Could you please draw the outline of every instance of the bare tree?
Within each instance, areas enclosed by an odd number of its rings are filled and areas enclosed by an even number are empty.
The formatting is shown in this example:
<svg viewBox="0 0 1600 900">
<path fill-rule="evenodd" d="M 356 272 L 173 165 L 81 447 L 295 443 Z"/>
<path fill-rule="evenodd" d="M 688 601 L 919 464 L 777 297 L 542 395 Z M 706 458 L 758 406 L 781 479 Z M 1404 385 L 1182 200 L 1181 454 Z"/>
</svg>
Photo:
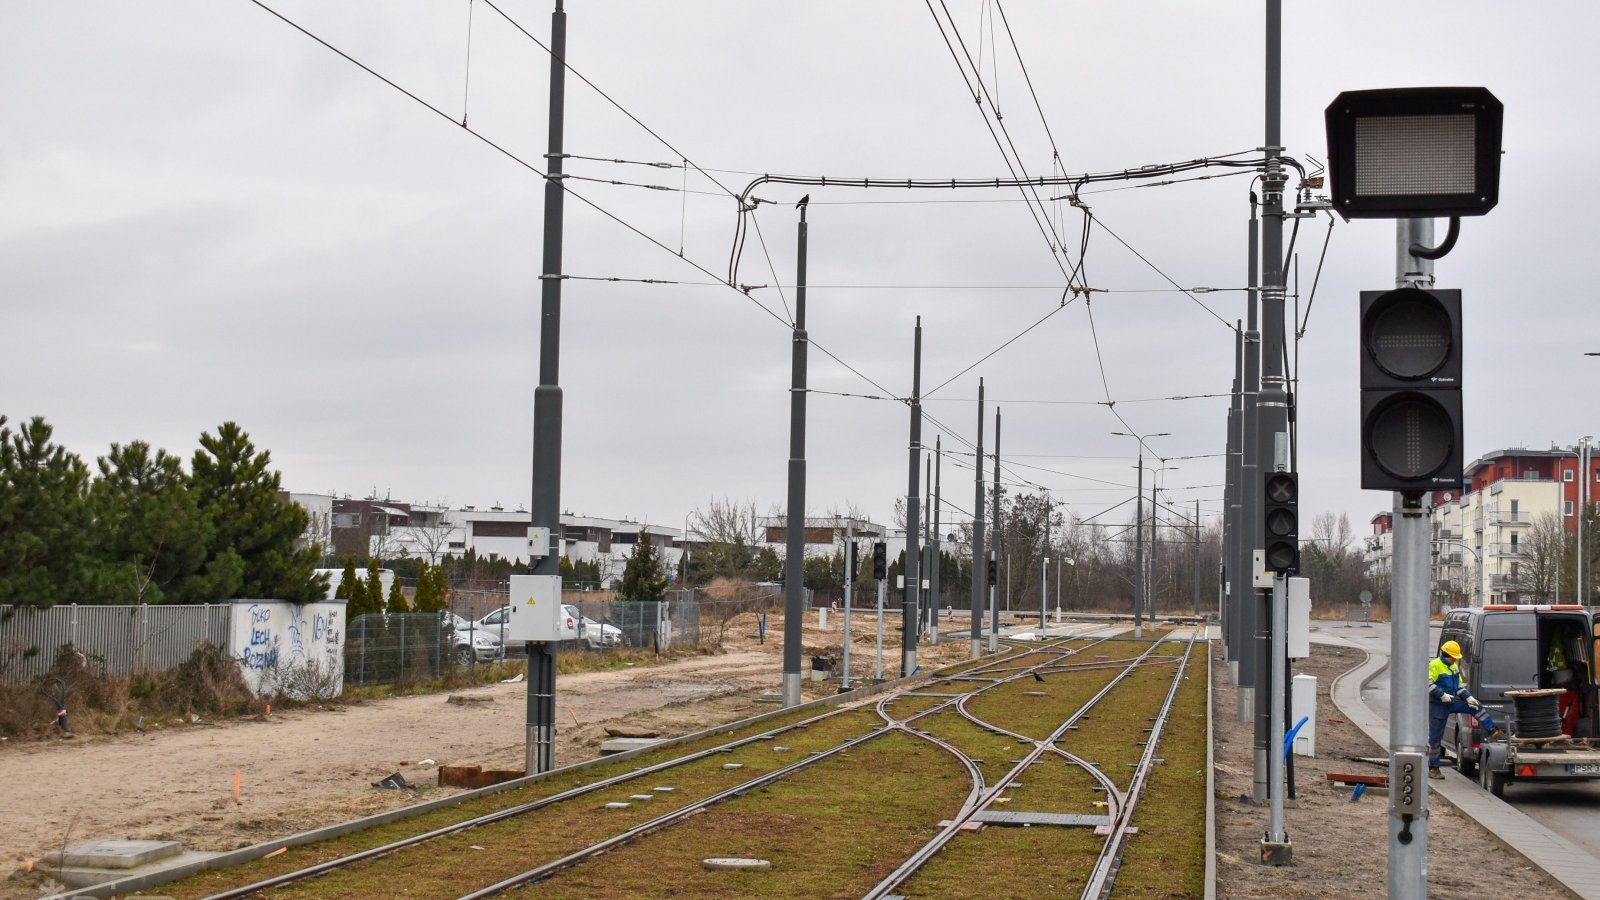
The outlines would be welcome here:
<svg viewBox="0 0 1600 900">
<path fill-rule="evenodd" d="M 711 500 L 705 508 L 697 508 L 690 516 L 691 528 L 698 533 L 705 545 L 703 550 L 697 551 L 696 568 L 702 573 L 712 575 L 734 575 L 740 573 L 747 567 L 756 547 L 764 537 L 754 499 L 737 501 L 724 497 Z"/>
<path fill-rule="evenodd" d="M 442 557 L 448 554 L 450 544 L 459 524 L 450 514 L 448 503 L 437 504 L 421 504 L 412 507 L 410 519 L 408 543 L 432 565 L 438 565 Z"/>
<path fill-rule="evenodd" d="M 1561 572 L 1563 553 L 1566 543 L 1566 537 L 1560 517 L 1553 512 L 1543 512 L 1536 515 L 1526 532 L 1522 534 L 1517 548 L 1519 552 L 1516 569 L 1511 581 L 1517 591 L 1531 595 L 1526 599 L 1544 601 L 1553 599 Z"/>
</svg>

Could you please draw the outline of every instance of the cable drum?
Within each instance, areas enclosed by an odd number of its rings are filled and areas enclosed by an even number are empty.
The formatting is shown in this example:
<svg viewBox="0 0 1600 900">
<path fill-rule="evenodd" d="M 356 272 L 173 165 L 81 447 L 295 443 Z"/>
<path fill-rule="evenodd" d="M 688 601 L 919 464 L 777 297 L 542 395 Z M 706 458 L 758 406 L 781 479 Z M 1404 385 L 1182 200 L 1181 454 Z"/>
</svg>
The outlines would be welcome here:
<svg viewBox="0 0 1600 900">
<path fill-rule="evenodd" d="M 1561 689 L 1539 689 L 1541 690 L 1509 691 L 1505 695 L 1514 701 L 1514 736 L 1520 739 L 1548 739 L 1562 736 L 1558 697 L 1565 692 Z"/>
</svg>

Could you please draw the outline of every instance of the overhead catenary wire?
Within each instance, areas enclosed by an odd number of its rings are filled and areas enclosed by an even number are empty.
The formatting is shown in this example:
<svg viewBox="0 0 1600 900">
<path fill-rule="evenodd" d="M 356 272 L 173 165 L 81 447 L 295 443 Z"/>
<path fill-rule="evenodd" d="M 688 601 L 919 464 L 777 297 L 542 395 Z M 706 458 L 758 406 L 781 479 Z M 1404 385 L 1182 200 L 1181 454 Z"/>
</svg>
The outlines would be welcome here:
<svg viewBox="0 0 1600 900">
<path fill-rule="evenodd" d="M 448 113 L 368 66 L 260 0 L 248 0 L 284 23 L 445 120 L 464 131 L 518 165 L 549 181 L 548 173 L 477 130 L 460 124 Z M 716 278 L 715 273 L 687 256 L 682 256 L 661 241 L 570 187 L 562 178 L 558 183 L 563 192 L 709 277 Z M 876 381 L 843 360 L 812 337 L 810 345 L 856 376 L 886 394 L 892 393 Z M 747 300 L 790 330 L 793 326 L 779 314 L 745 291 L 737 291 Z M 503 12 L 494 7 L 492 0 L 482 0 L 504 16 Z"/>
</svg>

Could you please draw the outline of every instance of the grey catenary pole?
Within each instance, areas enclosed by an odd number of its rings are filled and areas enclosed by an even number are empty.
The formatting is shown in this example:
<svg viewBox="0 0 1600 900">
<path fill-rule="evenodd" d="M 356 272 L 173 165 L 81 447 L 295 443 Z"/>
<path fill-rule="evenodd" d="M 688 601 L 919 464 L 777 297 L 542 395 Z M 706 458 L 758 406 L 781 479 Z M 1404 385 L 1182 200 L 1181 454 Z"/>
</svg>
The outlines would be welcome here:
<svg viewBox="0 0 1600 900">
<path fill-rule="evenodd" d="M 803 581 L 806 475 L 805 442 L 808 340 L 805 323 L 807 231 L 806 216 L 808 195 L 799 203 L 800 217 L 798 229 L 796 305 L 792 342 L 791 423 L 786 532 L 784 653 L 783 690 L 785 707 L 801 704 L 801 659 L 803 618 L 805 610 Z"/>
<path fill-rule="evenodd" d="M 1138 472 L 1136 482 L 1135 543 L 1135 557 L 1133 599 L 1133 607 L 1135 623 L 1135 637 L 1143 637 L 1144 578 L 1145 572 L 1143 526 L 1144 519 L 1143 506 L 1143 471 L 1142 460 L 1143 438 L 1139 438 Z"/>
<path fill-rule="evenodd" d="M 534 399 L 531 525 L 547 528 L 550 542 L 545 556 L 532 558 L 532 575 L 558 576 L 563 540 L 560 511 L 560 489 L 563 395 L 559 383 L 560 330 L 564 204 L 562 164 L 564 136 L 564 84 L 566 49 L 566 19 L 561 0 L 557 0 L 552 18 L 547 174 L 544 192 L 544 233 L 542 261 L 539 380 Z M 526 647 L 529 660 L 526 711 L 525 771 L 529 774 L 547 772 L 554 768 L 556 644 L 547 642 L 530 642 Z"/>
<path fill-rule="evenodd" d="M 933 645 L 938 644 L 938 612 L 943 599 L 941 581 L 942 559 L 941 519 L 940 508 L 942 501 L 942 435 L 936 436 L 933 498 L 931 522 L 931 566 L 929 574 L 930 590 L 927 605 L 931 611 L 930 639 Z"/>
<path fill-rule="evenodd" d="M 922 418 L 920 399 L 920 380 L 922 329 L 918 315 L 914 333 L 914 351 L 913 384 L 910 408 L 910 433 L 908 449 L 909 469 L 906 509 L 905 589 L 903 596 L 903 646 L 901 676 L 908 677 L 915 671 L 920 579 L 919 514 L 920 510 L 919 463 Z"/>
<path fill-rule="evenodd" d="M 1281 0 L 1267 0 L 1265 44 L 1265 169 L 1261 180 L 1264 197 L 1261 303 L 1261 379 L 1257 433 L 1258 473 L 1268 470 L 1263 461 L 1273 460 L 1273 446 L 1278 434 L 1288 434 L 1288 399 L 1284 361 L 1285 286 L 1283 251 L 1284 188 L 1286 177 L 1281 158 L 1280 116 L 1281 98 Z M 1264 663 L 1272 657 L 1273 635 L 1287 625 L 1282 616 L 1272 617 L 1272 589 L 1257 592 L 1257 646 L 1256 711 L 1256 740 L 1257 772 L 1270 778 L 1268 760 L 1281 760 L 1281 734 L 1272 732 L 1272 690 L 1277 688 L 1276 683 L 1264 690 L 1263 680 L 1271 680 L 1272 667 Z M 1268 832 L 1262 840 L 1263 860 L 1280 865 L 1291 862 L 1291 851 L 1286 831 Z M 1260 474 L 1256 475 L 1256 499 L 1245 507 L 1252 519 L 1261 520 Z M 1281 803 L 1282 778 L 1267 785 L 1275 803 Z M 1257 541 L 1263 544 L 1264 525 L 1257 524 Z M 1282 828 L 1281 817 L 1274 824 Z"/>
</svg>

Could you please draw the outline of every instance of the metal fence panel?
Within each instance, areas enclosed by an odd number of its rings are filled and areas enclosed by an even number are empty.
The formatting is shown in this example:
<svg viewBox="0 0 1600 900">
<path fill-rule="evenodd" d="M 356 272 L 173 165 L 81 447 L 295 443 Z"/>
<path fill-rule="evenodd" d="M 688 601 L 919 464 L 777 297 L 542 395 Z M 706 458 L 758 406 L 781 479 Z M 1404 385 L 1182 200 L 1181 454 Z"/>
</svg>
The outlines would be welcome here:
<svg viewBox="0 0 1600 900">
<path fill-rule="evenodd" d="M 227 645 L 232 604 L 152 606 L 86 606 L 71 604 L 42 609 L 30 607 L 4 607 L 0 612 L 0 680 L 24 682 L 44 675 L 53 664 L 60 648 L 69 644 L 108 674 L 123 677 L 139 672 L 165 671 L 181 664 L 206 642 L 222 648 Z"/>
<path fill-rule="evenodd" d="M 443 613 L 407 613 L 403 614 L 365 614 L 346 624 L 344 658 L 346 685 L 386 684 L 425 680 L 437 677 L 456 663 L 451 651 L 451 629 Z"/>
</svg>

